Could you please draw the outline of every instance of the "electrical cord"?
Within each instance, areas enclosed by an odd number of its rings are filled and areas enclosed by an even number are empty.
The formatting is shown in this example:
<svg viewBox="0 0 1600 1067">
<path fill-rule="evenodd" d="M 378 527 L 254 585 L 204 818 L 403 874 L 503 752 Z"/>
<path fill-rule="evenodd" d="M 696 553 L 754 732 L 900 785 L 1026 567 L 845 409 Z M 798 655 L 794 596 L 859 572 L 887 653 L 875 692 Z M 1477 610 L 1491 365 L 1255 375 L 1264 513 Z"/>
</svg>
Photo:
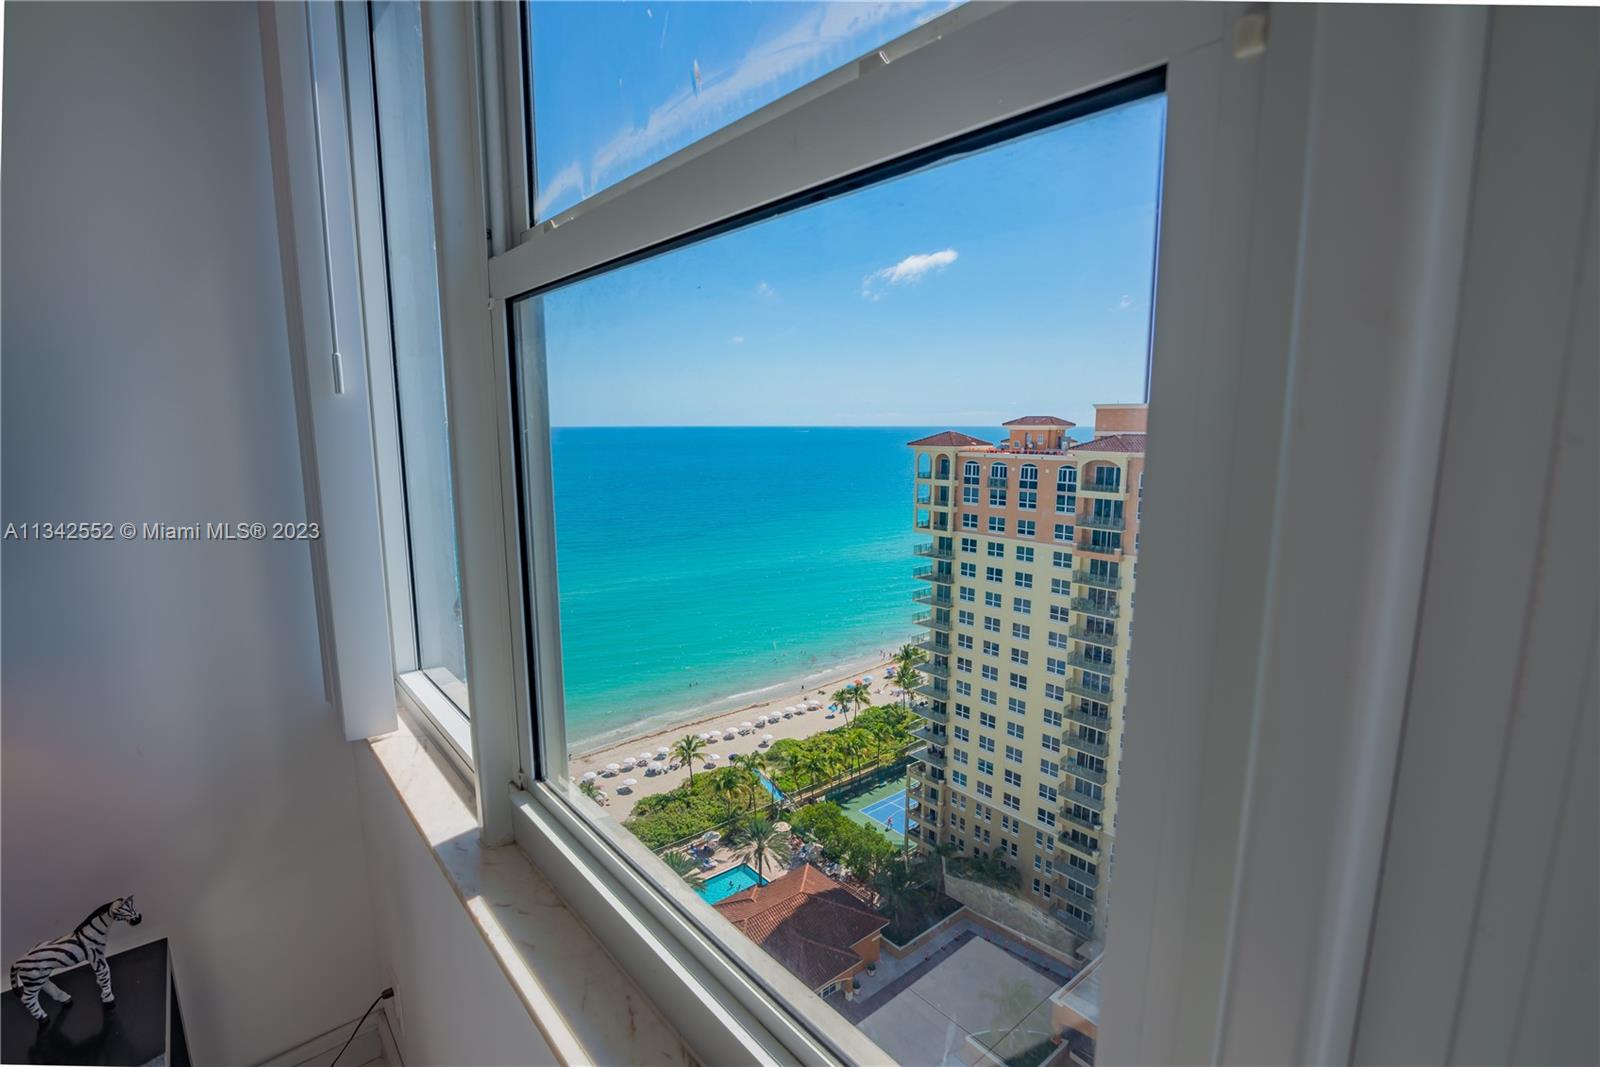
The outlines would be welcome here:
<svg viewBox="0 0 1600 1067">
<path fill-rule="evenodd" d="M 349 1046 L 371 1012 L 382 1000 L 392 998 L 394 994 L 393 987 L 384 989 L 365 1011 L 353 1028 L 351 1034 L 329 1065 L 329 1067 L 336 1067 L 337 1063 Z"/>
</svg>

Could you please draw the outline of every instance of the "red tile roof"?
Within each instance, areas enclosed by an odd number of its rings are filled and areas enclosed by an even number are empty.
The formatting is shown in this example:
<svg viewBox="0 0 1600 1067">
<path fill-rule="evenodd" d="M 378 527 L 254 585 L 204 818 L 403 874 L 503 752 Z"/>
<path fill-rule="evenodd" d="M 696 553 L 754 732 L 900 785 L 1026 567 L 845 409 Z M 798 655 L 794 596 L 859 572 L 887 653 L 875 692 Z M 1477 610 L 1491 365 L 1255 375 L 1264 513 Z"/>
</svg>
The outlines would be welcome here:
<svg viewBox="0 0 1600 1067">
<path fill-rule="evenodd" d="M 908 446 L 924 446 L 993 447 L 990 443 L 956 431 L 944 431 L 937 434 L 909 442 Z"/>
<path fill-rule="evenodd" d="M 1065 427 L 1074 427 L 1076 423 L 1054 416 L 1044 415 L 1042 416 L 1026 416 L 1007 421 L 1001 425 L 1005 426 L 1036 425 L 1045 425 Z"/>
<path fill-rule="evenodd" d="M 887 925 L 889 920 L 872 909 L 846 888 L 809 863 L 769 883 L 737 893 L 713 905 L 733 924 L 814 990 L 820 990 L 862 961 L 852 947 Z"/>
<path fill-rule="evenodd" d="M 1119 433 L 1096 438 L 1091 441 L 1075 445 L 1071 449 L 1071 451 L 1122 453 L 1144 453 L 1146 437 L 1144 433 Z"/>
</svg>

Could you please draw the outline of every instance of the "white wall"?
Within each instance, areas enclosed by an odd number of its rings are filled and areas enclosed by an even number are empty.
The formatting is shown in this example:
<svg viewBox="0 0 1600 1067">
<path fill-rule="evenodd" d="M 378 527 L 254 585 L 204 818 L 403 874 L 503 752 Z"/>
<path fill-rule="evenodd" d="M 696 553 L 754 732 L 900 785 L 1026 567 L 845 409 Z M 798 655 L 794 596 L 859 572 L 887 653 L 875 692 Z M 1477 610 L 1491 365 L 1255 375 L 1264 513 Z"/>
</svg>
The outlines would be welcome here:
<svg viewBox="0 0 1600 1067">
<path fill-rule="evenodd" d="M 325 698 L 307 550 L 294 544 L 5 544 L 0 552 L 3 599 L 3 881 L 0 885 L 0 936 L 7 959 L 36 940 L 62 932 L 108 897 L 136 892 L 147 920 L 137 931 L 118 930 L 113 947 L 164 934 L 173 940 L 192 1049 L 199 1063 L 250 1063 L 356 1017 L 381 986 L 351 751 Z M 3 172 L 3 516 L 5 520 L 294 520 L 305 512 L 291 387 L 256 10 L 252 4 L 90 5 L 15 4 L 6 11 Z"/>
<path fill-rule="evenodd" d="M 357 754 L 359 784 L 368 851 L 375 881 L 384 888 L 374 905 L 390 980 L 398 993 L 399 1044 L 409 1067 L 432 1067 L 546 1064 L 555 1062 L 553 1053 L 484 940 L 372 752 L 362 746 Z"/>
</svg>

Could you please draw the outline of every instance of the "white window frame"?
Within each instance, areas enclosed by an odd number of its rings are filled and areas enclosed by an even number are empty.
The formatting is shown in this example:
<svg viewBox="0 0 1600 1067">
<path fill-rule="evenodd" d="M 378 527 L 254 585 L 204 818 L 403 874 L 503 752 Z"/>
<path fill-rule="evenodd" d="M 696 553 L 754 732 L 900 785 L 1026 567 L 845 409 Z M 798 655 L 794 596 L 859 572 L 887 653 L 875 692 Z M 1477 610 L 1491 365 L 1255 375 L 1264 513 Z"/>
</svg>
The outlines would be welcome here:
<svg viewBox="0 0 1600 1067">
<path fill-rule="evenodd" d="M 547 456 L 517 474 L 507 299 L 777 205 L 813 187 L 1155 67 L 1165 67 L 1168 107 L 1154 339 L 1150 449 L 1155 488 L 1139 641 L 1165 669 L 1129 689 L 1131 708 L 1185 708 L 1171 726 L 1130 736 L 1121 804 L 1117 920 L 1105 967 L 1109 1015 L 1100 1042 L 1108 1061 L 1341 1060 L 1350 1047 L 1401 700 L 1422 568 L 1416 562 L 1433 485 L 1456 290 L 1436 282 L 1460 256 L 1487 22 L 1483 12 L 1274 9 L 1267 53 L 1244 5 L 973 3 L 766 107 L 543 224 L 529 228 L 519 11 L 514 5 L 424 4 L 424 47 L 463 601 L 474 710 L 468 738 L 485 840 L 518 840 L 706 1062 L 866 1062 L 881 1054 L 858 1032 L 810 1011 L 812 994 L 678 887 L 646 876 L 651 855 L 616 826 L 580 815 L 571 788 L 539 776 L 537 754 L 564 750 L 560 717 L 531 711 L 561 706 Z M 327 46 L 330 13 L 287 3 L 262 11 L 287 289 L 311 508 L 328 533 L 313 554 L 329 687 L 351 737 L 378 732 L 393 708 L 381 694 L 403 662 L 391 661 L 394 553 L 382 467 L 384 401 L 364 374 L 373 339 L 345 327 L 359 301 L 359 137 L 340 131 Z M 1345 629 L 1313 640 L 1267 623 L 1295 606 L 1287 579 L 1330 538 L 1346 559 L 1342 589 L 1366 589 L 1353 576 L 1382 576 Z M 1343 380 L 1399 401 L 1370 418 L 1369 434 L 1413 446 L 1404 465 L 1358 454 L 1306 416 L 1339 407 Z M 1376 534 L 1353 515 L 1311 522 L 1317 499 L 1294 494 L 1325 466 L 1361 473 L 1378 491 L 1393 525 Z M 1293 817 L 1300 840 L 1335 842 L 1296 871 L 1301 880 L 1325 875 L 1326 892 L 1261 903 L 1277 886 L 1249 842 Z M 1363 200 L 1380 182 L 1312 181 L 1311 145 L 1366 147 L 1400 193 L 1391 204 Z M 1320 781 L 1362 799 L 1349 826 L 1329 822 L 1341 806 L 1253 770 L 1266 722 L 1274 756 L 1321 768 Z M 1412 295 L 1405 320 L 1329 352 L 1304 324 L 1331 312 L 1350 324 L 1386 321 L 1396 291 Z M 1352 273 L 1337 240 L 1352 217 L 1408 252 Z M 1358 702 L 1366 718 L 1342 761 L 1300 744 Z M 1328 956 L 1263 952 L 1293 919 Z M 1300 664 L 1359 663 L 1360 701 Z M 1234 411 L 1284 434 L 1278 451 L 1233 436 Z M 1292 1033 L 1244 1026 L 1261 1017 L 1309 1021 Z M 361 404 L 330 403 L 338 376 Z M 536 358 L 523 385 L 537 396 L 544 387 Z M 341 376 L 327 358 L 329 336 L 344 357 Z M 1219 635 L 1215 649 L 1188 639 L 1195 631 Z M 547 425 L 520 426 L 538 441 Z"/>
</svg>

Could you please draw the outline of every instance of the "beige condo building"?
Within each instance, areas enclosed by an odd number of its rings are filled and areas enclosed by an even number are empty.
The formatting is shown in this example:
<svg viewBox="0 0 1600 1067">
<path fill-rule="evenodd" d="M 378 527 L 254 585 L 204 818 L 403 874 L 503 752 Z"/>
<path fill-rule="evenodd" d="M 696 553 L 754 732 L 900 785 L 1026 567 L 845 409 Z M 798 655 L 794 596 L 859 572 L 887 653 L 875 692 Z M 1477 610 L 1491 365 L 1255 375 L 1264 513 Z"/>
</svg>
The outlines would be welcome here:
<svg viewBox="0 0 1600 1067">
<path fill-rule="evenodd" d="M 914 597 L 924 610 L 915 620 L 928 631 L 919 706 L 926 745 L 911 768 L 908 786 L 919 844 L 939 839 L 967 854 L 999 855 L 1019 870 L 1019 895 L 1086 942 L 1103 935 L 1107 916 L 1107 873 L 1115 836 L 1117 777 L 1132 626 L 1147 411 L 1144 404 L 1098 404 L 1092 440 L 1076 444 L 1068 434 L 1075 424 L 1049 415 L 1009 420 L 997 445 L 952 430 L 915 440 L 915 526 L 931 538 L 915 550 L 930 562 L 916 572 L 928 585 Z"/>
</svg>

